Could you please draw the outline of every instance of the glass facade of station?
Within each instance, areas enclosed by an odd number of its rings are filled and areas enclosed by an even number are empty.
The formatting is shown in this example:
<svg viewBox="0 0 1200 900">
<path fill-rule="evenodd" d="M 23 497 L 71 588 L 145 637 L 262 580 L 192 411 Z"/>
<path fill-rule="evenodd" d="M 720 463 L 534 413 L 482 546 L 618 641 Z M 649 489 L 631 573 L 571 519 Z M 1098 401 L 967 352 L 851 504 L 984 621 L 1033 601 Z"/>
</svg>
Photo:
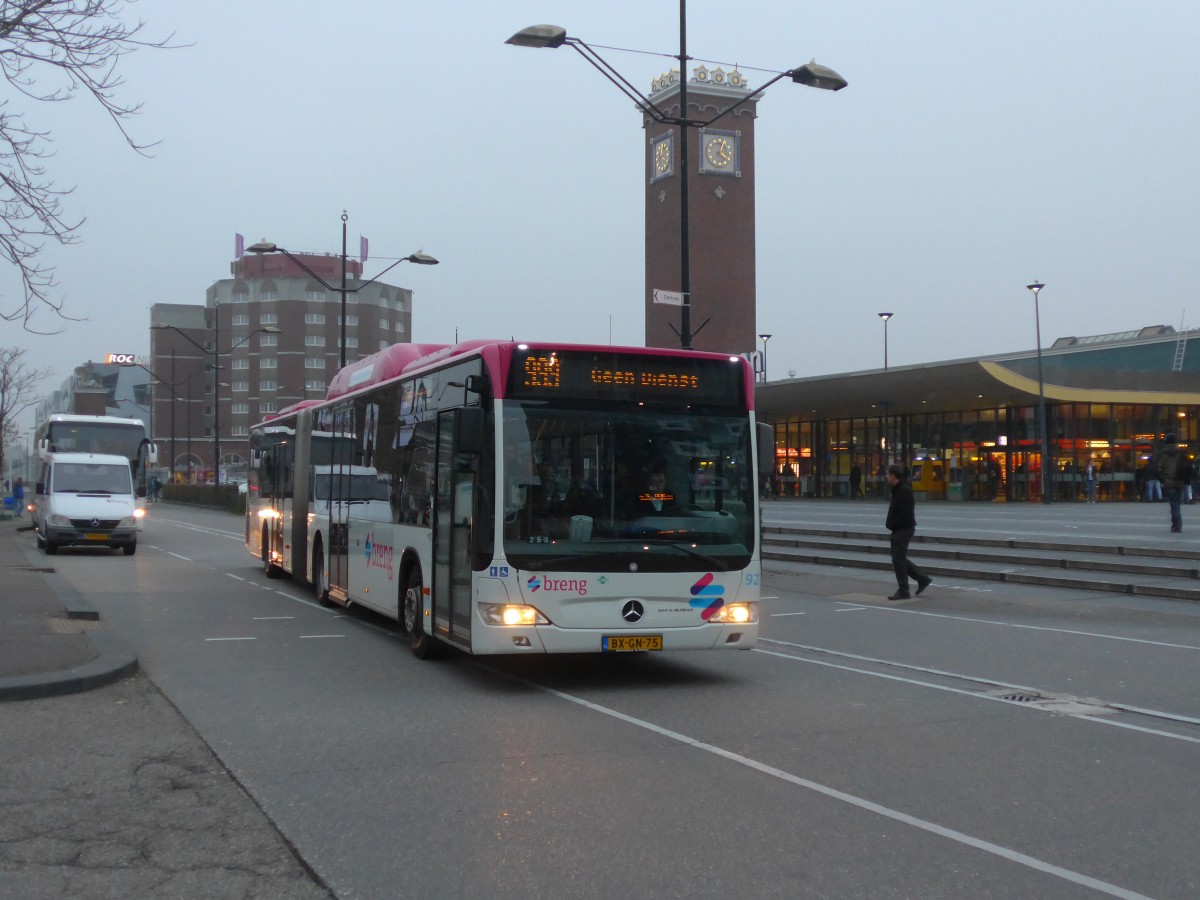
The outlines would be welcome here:
<svg viewBox="0 0 1200 900">
<path fill-rule="evenodd" d="M 891 461 L 910 467 L 914 490 L 925 499 L 980 501 L 1042 500 L 1042 466 L 1048 466 L 1052 499 L 1064 501 L 1084 499 L 1084 473 L 1090 459 L 1098 471 L 1098 500 L 1129 501 L 1144 495 L 1144 482 L 1165 433 L 1175 433 L 1194 455 L 1200 447 L 1200 407 L 1152 404 L 1046 403 L 1051 460 L 1042 460 L 1036 405 L 893 415 L 878 407 L 862 418 L 819 420 L 786 417 L 774 423 L 776 464 L 772 488 L 777 495 L 788 497 L 819 497 L 886 496 L 885 469 Z"/>
</svg>

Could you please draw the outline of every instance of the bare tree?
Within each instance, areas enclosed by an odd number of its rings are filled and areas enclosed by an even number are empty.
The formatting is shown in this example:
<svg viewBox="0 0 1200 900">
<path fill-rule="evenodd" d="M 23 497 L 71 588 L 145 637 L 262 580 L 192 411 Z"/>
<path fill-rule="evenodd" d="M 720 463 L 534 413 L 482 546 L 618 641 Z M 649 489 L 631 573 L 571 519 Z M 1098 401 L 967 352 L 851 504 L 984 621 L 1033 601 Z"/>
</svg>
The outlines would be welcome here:
<svg viewBox="0 0 1200 900">
<path fill-rule="evenodd" d="M 20 430 L 17 420 L 20 414 L 39 401 L 40 396 L 34 393 L 36 386 L 50 374 L 50 369 L 29 369 L 24 360 L 26 350 L 18 348 L 0 348 L 0 471 L 3 467 L 5 446 L 19 442 Z"/>
<path fill-rule="evenodd" d="M 82 94 L 99 104 L 111 118 L 129 147 L 142 154 L 149 147 L 133 140 L 126 127 L 127 120 L 138 112 L 142 105 L 118 102 L 117 93 L 125 80 L 116 71 L 121 57 L 141 47 L 166 48 L 166 41 L 146 41 L 140 38 L 145 23 L 125 21 L 126 7 L 137 0 L 1 0 L 0 5 L 0 73 L 13 91 L 0 101 L 0 261 L 8 261 L 20 275 L 24 292 L 20 301 L 0 306 L 0 319 L 21 322 L 26 331 L 38 332 L 31 321 L 39 308 L 46 307 L 62 318 L 69 318 L 51 292 L 57 286 L 54 269 L 38 259 L 47 240 L 66 245 L 76 242 L 84 219 L 68 219 L 62 201 L 74 188 L 58 188 L 43 163 L 50 155 L 51 133 L 31 126 L 13 101 L 65 102 Z"/>
</svg>

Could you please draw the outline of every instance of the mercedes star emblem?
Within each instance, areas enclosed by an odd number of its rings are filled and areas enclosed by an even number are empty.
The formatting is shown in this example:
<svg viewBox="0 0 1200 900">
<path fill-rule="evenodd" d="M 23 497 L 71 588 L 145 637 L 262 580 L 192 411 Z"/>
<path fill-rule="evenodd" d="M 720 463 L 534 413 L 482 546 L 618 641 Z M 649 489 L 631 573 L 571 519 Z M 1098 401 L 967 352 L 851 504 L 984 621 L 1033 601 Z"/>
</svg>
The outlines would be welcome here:
<svg viewBox="0 0 1200 900">
<path fill-rule="evenodd" d="M 627 622 L 634 623 L 638 622 L 644 616 L 644 608 L 642 603 L 637 600 L 629 600 L 624 605 L 621 612 L 622 616 Z"/>
</svg>

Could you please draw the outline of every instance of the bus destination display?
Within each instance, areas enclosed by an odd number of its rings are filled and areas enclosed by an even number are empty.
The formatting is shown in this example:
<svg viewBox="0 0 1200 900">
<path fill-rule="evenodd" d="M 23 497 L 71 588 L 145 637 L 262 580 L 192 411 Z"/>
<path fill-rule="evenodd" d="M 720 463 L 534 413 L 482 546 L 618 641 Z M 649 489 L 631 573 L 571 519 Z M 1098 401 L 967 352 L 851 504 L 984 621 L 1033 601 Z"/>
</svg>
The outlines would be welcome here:
<svg viewBox="0 0 1200 900">
<path fill-rule="evenodd" d="M 531 350 L 514 355 L 510 392 L 514 396 L 526 398 L 555 396 L 564 398 L 606 400 L 617 398 L 639 401 L 673 399 L 688 403 L 727 404 L 741 402 L 744 382 L 741 366 L 724 360 L 696 359 L 663 356 L 565 351 Z"/>
</svg>

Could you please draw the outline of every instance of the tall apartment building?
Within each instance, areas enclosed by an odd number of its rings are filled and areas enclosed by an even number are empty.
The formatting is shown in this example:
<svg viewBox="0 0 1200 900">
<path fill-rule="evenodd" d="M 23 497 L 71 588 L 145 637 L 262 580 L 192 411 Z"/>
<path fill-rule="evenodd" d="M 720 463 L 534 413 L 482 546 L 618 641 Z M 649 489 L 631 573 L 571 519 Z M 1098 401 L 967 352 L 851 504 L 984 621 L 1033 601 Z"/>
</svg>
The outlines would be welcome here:
<svg viewBox="0 0 1200 900">
<path fill-rule="evenodd" d="M 211 477 L 214 454 L 219 452 L 223 475 L 235 476 L 244 471 L 248 455 L 248 429 L 264 417 L 301 400 L 324 398 L 327 383 L 339 368 L 343 316 L 341 291 L 330 291 L 285 255 L 245 256 L 231 263 L 231 278 L 219 280 L 207 289 L 205 306 L 155 304 L 151 310 L 152 325 L 169 325 L 173 328 L 151 328 L 151 368 L 160 382 L 154 391 L 156 437 L 162 465 L 199 478 Z M 381 282 L 362 283 L 362 263 L 346 260 L 345 328 L 346 362 L 354 362 L 393 343 L 410 341 L 412 290 Z M 334 255 L 294 254 L 327 284 L 341 285 L 343 258 Z"/>
</svg>

